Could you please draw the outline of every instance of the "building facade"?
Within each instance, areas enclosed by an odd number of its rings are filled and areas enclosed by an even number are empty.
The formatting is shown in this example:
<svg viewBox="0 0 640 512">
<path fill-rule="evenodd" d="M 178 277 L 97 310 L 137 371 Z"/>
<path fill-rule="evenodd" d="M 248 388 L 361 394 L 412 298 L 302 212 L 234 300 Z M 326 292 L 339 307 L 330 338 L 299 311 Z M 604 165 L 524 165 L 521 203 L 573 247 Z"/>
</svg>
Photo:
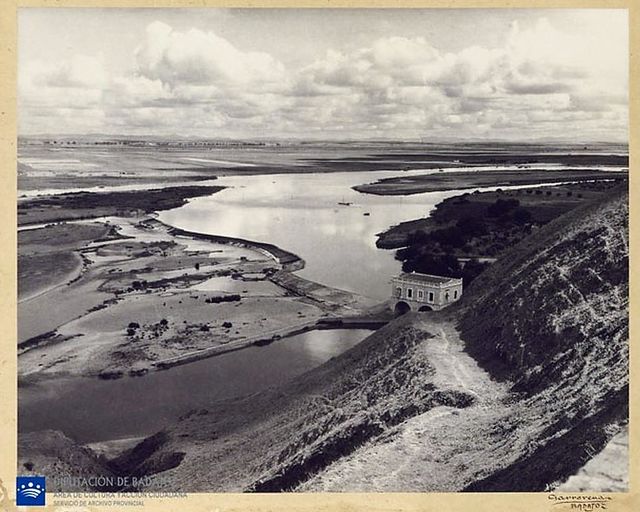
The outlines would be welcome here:
<svg viewBox="0 0 640 512">
<path fill-rule="evenodd" d="M 401 314 L 411 311 L 420 311 L 439 310 L 460 299 L 463 289 L 462 279 L 431 275 L 413 272 L 401 274 L 391 280 L 393 301 L 392 306 L 397 314 Z"/>
</svg>

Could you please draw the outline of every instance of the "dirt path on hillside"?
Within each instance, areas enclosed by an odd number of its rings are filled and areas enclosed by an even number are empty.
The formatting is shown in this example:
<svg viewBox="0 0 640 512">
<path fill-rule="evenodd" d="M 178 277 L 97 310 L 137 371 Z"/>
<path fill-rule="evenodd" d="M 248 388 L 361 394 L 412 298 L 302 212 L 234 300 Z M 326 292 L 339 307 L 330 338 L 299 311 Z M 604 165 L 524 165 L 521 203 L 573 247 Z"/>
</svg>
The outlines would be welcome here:
<svg viewBox="0 0 640 512">
<path fill-rule="evenodd" d="M 491 404 L 501 401 L 507 396 L 510 383 L 500 383 L 492 379 L 488 373 L 480 367 L 474 359 L 464 351 L 464 344 L 454 324 L 447 322 L 435 323 L 427 319 L 423 319 L 415 325 L 425 332 L 432 332 L 436 335 L 431 340 L 427 340 L 420 345 L 420 349 L 425 356 L 436 369 L 434 384 L 438 387 L 444 389 L 457 389 L 474 395 L 476 399 L 476 406 Z"/>
<path fill-rule="evenodd" d="M 498 383 L 492 380 L 463 349 L 464 345 L 453 325 L 448 323 L 432 323 L 426 318 L 415 323 L 417 327 L 425 331 L 425 339 L 418 349 L 436 370 L 434 383 L 440 390 L 454 390 L 472 394 L 476 403 L 465 409 L 442 406 L 410 419 L 382 437 L 365 444 L 349 456 L 340 460 L 299 487 L 297 491 L 320 491 L 333 492 L 347 489 L 360 492 L 418 490 L 436 492 L 460 490 L 471 477 L 474 459 L 483 459 L 485 468 L 492 465 L 486 463 L 488 436 L 482 431 L 492 429 L 501 416 L 508 414 L 509 408 L 502 402 L 508 395 L 508 384 Z M 500 450 L 512 450 L 506 439 Z M 434 338 L 426 339 L 427 332 L 434 333 Z"/>
</svg>

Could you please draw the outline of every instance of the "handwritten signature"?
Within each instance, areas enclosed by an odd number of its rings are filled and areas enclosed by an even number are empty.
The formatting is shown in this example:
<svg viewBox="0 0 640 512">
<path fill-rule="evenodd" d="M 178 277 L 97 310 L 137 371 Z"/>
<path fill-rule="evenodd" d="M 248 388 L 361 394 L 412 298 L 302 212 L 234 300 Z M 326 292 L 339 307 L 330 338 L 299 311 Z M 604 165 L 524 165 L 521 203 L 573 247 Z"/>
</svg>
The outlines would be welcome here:
<svg viewBox="0 0 640 512">
<path fill-rule="evenodd" d="M 549 494 L 548 499 L 553 502 L 552 506 L 560 505 L 564 505 L 573 510 L 585 511 L 600 510 L 607 510 L 609 505 L 613 498 L 611 496 L 597 495 L 563 495 Z"/>
</svg>

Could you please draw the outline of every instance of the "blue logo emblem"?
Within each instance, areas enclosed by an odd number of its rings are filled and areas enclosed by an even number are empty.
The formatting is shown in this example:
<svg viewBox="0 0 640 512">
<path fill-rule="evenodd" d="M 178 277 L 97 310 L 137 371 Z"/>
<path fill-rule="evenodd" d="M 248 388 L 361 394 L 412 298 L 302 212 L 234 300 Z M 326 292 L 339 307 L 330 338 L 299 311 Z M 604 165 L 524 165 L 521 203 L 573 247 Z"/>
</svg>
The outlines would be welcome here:
<svg viewBox="0 0 640 512">
<path fill-rule="evenodd" d="M 45 477 L 22 477 L 18 476 L 16 480 L 17 491 L 16 496 L 16 506 L 45 506 L 45 501 L 46 490 L 45 485 Z"/>
</svg>

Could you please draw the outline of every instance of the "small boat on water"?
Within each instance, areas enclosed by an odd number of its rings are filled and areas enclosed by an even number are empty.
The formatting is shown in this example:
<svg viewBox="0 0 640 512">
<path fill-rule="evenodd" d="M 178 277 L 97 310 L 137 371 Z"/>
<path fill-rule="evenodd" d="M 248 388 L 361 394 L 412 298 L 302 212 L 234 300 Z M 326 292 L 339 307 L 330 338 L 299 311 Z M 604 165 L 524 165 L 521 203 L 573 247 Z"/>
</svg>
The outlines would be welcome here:
<svg viewBox="0 0 640 512">
<path fill-rule="evenodd" d="M 364 215 L 362 216 L 370 216 L 370 212 L 366 212 L 362 214 Z"/>
<path fill-rule="evenodd" d="M 350 202 L 339 202 L 336 204 L 343 206 L 350 206 L 353 204 Z"/>
</svg>

